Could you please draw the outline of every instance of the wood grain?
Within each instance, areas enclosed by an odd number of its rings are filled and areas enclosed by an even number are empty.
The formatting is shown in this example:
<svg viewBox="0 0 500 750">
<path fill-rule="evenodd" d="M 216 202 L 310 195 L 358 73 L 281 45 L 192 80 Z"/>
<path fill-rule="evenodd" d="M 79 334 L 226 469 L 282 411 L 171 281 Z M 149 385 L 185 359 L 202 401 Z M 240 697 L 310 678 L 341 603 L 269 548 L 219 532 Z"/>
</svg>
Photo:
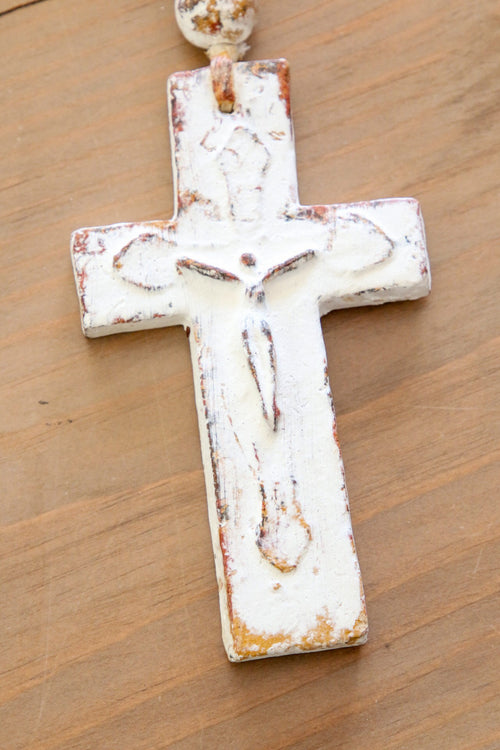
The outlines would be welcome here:
<svg viewBox="0 0 500 750">
<path fill-rule="evenodd" d="M 0 1 L 1 94 L 1 358 L 0 736 L 1 750 L 189 750 L 193 748 L 318 750 L 324 748 L 492 750 L 500 745 L 498 627 L 499 352 L 498 348 L 499 16 L 496 2 L 390 0 L 262 2 L 251 57 L 288 57 L 292 71 L 292 97 L 302 203 L 320 203 L 412 195 L 422 201 L 433 274 L 433 291 L 429 300 L 332 313 L 323 323 L 371 629 L 369 644 L 357 650 L 296 656 L 240 665 L 228 664 L 222 645 L 188 348 L 183 330 L 175 328 L 86 341 L 81 334 L 68 247 L 70 231 L 80 226 L 170 217 L 172 193 L 164 92 L 168 74 L 206 64 L 201 53 L 184 42 L 174 23 L 172 3 L 149 0 L 51 0 L 24 4 Z"/>
</svg>

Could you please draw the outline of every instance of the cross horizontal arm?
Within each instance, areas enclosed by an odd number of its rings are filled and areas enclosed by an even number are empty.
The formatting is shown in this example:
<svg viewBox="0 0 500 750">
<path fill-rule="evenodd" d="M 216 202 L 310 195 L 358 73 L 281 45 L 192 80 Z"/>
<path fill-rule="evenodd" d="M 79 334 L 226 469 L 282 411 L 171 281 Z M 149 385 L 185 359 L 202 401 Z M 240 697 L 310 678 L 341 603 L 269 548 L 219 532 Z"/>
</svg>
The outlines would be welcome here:
<svg viewBox="0 0 500 750">
<path fill-rule="evenodd" d="M 313 224 L 321 231 L 311 246 L 315 248 L 315 273 L 310 292 L 315 294 L 322 315 L 334 309 L 379 304 L 393 301 L 416 299 L 430 292 L 430 272 L 425 240 L 425 232 L 418 202 L 411 198 L 395 198 L 375 201 L 315 207 L 298 206 L 289 217 L 296 236 L 307 234 Z"/>
<path fill-rule="evenodd" d="M 161 327 L 183 323 L 186 317 L 186 306 L 183 289 L 176 267 L 177 253 L 177 244 L 175 236 L 176 222 L 157 222 L 119 224 L 103 227 L 81 229 L 73 233 L 71 251 L 80 306 L 83 332 L 90 337 L 95 337 L 138 329 Z"/>
</svg>

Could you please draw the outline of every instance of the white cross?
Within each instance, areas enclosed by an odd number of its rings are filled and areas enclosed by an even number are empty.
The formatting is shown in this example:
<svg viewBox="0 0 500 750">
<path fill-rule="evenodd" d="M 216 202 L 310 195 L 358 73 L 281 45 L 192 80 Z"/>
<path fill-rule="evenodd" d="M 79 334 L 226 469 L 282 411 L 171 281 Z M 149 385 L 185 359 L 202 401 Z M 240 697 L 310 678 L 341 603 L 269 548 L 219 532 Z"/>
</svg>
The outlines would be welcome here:
<svg viewBox="0 0 500 750">
<path fill-rule="evenodd" d="M 429 293 L 430 281 L 423 226 L 416 200 L 404 198 L 341 205 L 301 206 L 298 201 L 293 134 L 289 110 L 287 63 L 280 60 L 233 65 L 235 104 L 233 113 L 220 113 L 213 92 L 209 68 L 174 75 L 169 81 L 170 118 L 177 206 L 173 220 L 78 230 L 73 236 L 72 251 L 85 335 L 92 336 L 178 324 L 189 329 L 211 530 L 219 587 L 224 643 L 230 659 L 239 660 L 363 643 L 367 632 L 366 610 L 352 532 L 319 316 L 334 309 L 417 298 Z"/>
</svg>

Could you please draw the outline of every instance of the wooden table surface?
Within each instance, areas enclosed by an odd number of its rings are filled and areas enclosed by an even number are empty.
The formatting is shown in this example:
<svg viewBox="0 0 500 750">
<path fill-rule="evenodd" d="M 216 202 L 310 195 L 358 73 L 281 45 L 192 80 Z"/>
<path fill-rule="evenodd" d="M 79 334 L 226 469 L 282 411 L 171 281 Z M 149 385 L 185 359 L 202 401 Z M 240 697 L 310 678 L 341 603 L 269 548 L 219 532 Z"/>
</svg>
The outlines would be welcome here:
<svg viewBox="0 0 500 750">
<path fill-rule="evenodd" d="M 1 100 L 1 260 L 0 735 L 0 750 L 329 749 L 487 749 L 500 748 L 498 568 L 499 406 L 498 378 L 500 22 L 496 0 L 300 0 L 262 0 L 250 56 L 256 59 L 284 56 L 290 60 L 301 202 L 327 203 L 410 195 L 423 203 L 434 286 L 429 299 L 329 314 L 323 324 L 371 630 L 365 647 L 232 665 L 223 651 L 188 347 L 184 330 L 175 327 L 87 341 L 82 335 L 69 253 L 69 235 L 76 227 L 171 216 L 172 191 L 164 83 L 170 73 L 205 65 L 204 55 L 184 41 L 174 22 L 172 0 L 0 0 Z"/>
</svg>

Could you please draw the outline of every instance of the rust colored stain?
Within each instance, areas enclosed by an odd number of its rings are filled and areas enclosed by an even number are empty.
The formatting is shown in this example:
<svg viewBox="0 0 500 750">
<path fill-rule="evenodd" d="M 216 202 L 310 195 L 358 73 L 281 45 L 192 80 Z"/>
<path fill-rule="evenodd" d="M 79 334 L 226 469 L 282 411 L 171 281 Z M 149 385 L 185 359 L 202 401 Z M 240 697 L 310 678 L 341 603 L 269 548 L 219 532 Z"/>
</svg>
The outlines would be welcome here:
<svg viewBox="0 0 500 750">
<path fill-rule="evenodd" d="M 264 633 L 256 633 L 249 629 L 248 627 L 239 617 L 235 616 L 231 622 L 231 629 L 234 641 L 235 653 L 239 659 L 245 659 L 262 656 L 266 656 L 272 646 L 285 644 L 291 646 L 290 639 L 283 633 L 279 633 L 271 635 Z"/>
<path fill-rule="evenodd" d="M 281 414 L 280 410 L 277 406 L 275 396 L 273 399 L 273 407 L 274 429 L 276 430 L 277 425 L 279 418 Z"/>
<path fill-rule="evenodd" d="M 88 235 L 88 231 L 79 231 L 75 236 L 73 244 L 73 251 L 76 255 L 76 253 L 83 253 L 87 251 Z"/>
<path fill-rule="evenodd" d="M 205 34 L 212 35 L 212 36 L 217 34 L 221 31 L 223 26 L 220 12 L 217 8 L 216 0 L 210 0 L 207 5 L 205 15 L 198 15 L 193 17 L 192 22 L 196 29 L 198 31 Z"/>
<path fill-rule="evenodd" d="M 86 314 L 88 311 L 85 296 L 85 291 L 87 279 L 87 272 L 84 266 L 80 271 L 77 272 L 77 278 L 78 288 L 80 295 L 81 305 L 82 309 Z"/>
<path fill-rule="evenodd" d="M 363 608 L 351 629 L 336 630 L 334 622 L 325 615 L 317 615 L 316 620 L 316 625 L 310 629 L 306 636 L 295 641 L 290 633 L 280 632 L 275 634 L 261 633 L 250 630 L 240 617 L 234 616 L 231 626 L 237 657 L 242 660 L 259 657 L 268 656 L 271 648 L 277 646 L 281 647 L 282 653 L 293 652 L 299 650 L 304 652 L 353 645 L 367 634 L 367 621 L 366 612 Z"/>
<path fill-rule="evenodd" d="M 231 14 L 232 19 L 235 20 L 245 16 L 250 10 L 255 10 L 255 4 L 254 0 L 233 0 L 233 6 Z"/>
<path fill-rule="evenodd" d="M 140 320 L 141 316 L 138 314 L 126 319 L 120 316 L 113 319 L 112 323 L 113 325 L 118 324 L 128 324 L 136 322 Z"/>
<path fill-rule="evenodd" d="M 251 70 L 252 74 L 257 76 L 261 78 L 268 74 L 275 74 L 277 71 L 277 62 L 270 60 L 266 60 L 262 61 L 255 61 L 251 66 Z"/>
<path fill-rule="evenodd" d="M 258 61 L 252 64 L 251 69 L 252 74 L 261 78 L 268 74 L 274 74 L 278 76 L 279 92 L 279 98 L 284 102 L 286 114 L 289 119 L 291 115 L 290 94 L 290 69 L 287 61 L 283 59 L 275 61 L 268 60 L 264 61 Z"/>
<path fill-rule="evenodd" d="M 233 112 L 235 99 L 235 93 L 233 85 L 233 80 L 232 61 L 227 54 L 221 54 L 213 58 L 210 64 L 213 91 L 220 111 L 227 113 Z"/>
<path fill-rule="evenodd" d="M 243 265 L 247 267 L 251 267 L 256 265 L 256 256 L 250 253 L 245 253 L 241 255 L 240 260 Z"/>
<path fill-rule="evenodd" d="M 333 434 L 334 440 L 340 452 L 340 445 L 337 428 L 337 424 L 335 419 L 334 418 L 333 427 Z"/>
<path fill-rule="evenodd" d="M 195 203 L 205 206 L 210 206 L 211 202 L 210 200 L 202 196 L 198 191 L 194 190 L 185 190 L 178 194 L 178 212 L 181 212 L 187 209 Z"/>
<path fill-rule="evenodd" d="M 293 257 L 286 261 L 271 268 L 263 277 L 263 281 L 266 281 L 274 277 L 288 272 L 295 269 L 304 262 L 315 257 L 315 251 L 309 250 Z"/>
<path fill-rule="evenodd" d="M 178 194 L 178 209 L 183 210 L 187 208 L 196 202 L 200 200 L 200 194 L 196 191 L 186 190 Z"/>
<path fill-rule="evenodd" d="M 185 117 L 185 112 L 179 98 L 175 96 L 175 91 L 178 86 L 174 83 L 171 89 L 171 99 L 170 97 L 171 109 L 172 127 L 175 137 L 179 133 L 183 131 L 183 121 Z M 178 76 L 183 74 L 176 74 Z"/>
<path fill-rule="evenodd" d="M 285 104 L 287 117 L 290 118 L 291 111 L 290 102 L 290 72 L 288 63 L 281 59 L 277 64 L 277 72 L 279 83 L 279 94 L 280 98 Z"/>
<path fill-rule="evenodd" d="M 331 211 L 331 207 L 327 205 L 315 205 L 310 207 L 310 211 L 314 219 L 321 221 L 329 219 L 329 216 Z"/>
<path fill-rule="evenodd" d="M 226 583 L 226 593 L 228 610 L 229 620 L 231 624 L 233 621 L 233 606 L 232 602 L 233 596 L 233 591 L 230 578 L 231 576 L 230 567 L 233 560 L 228 551 L 224 527 L 219 527 L 219 538 L 223 561 L 224 578 Z"/>
<path fill-rule="evenodd" d="M 354 554 L 356 554 L 356 551 L 354 539 L 352 533 L 349 533 L 349 538 L 351 546 L 351 548 Z"/>
<path fill-rule="evenodd" d="M 284 217 L 290 220 L 294 220 L 296 219 L 300 220 L 313 221 L 321 223 L 326 223 L 330 221 L 331 217 L 331 206 L 325 205 L 313 205 L 309 206 L 300 206 L 292 213 L 287 213 Z"/>
<path fill-rule="evenodd" d="M 365 608 L 364 607 L 351 630 L 345 629 L 341 631 L 341 638 L 343 643 L 347 646 L 355 645 L 360 639 L 366 637 L 368 630 L 368 622 Z"/>
<path fill-rule="evenodd" d="M 190 258 L 180 258 L 176 263 L 178 270 L 184 268 L 189 270 L 193 270 L 203 275 L 217 280 L 228 281 L 241 281 L 238 277 L 230 272 L 226 271 L 214 266 L 210 266 Z"/>
<path fill-rule="evenodd" d="M 193 333 L 195 341 L 198 345 L 201 341 L 201 327 L 198 320 L 196 320 L 193 325 Z M 199 357 L 198 359 L 199 365 L 201 361 Z"/>
</svg>

